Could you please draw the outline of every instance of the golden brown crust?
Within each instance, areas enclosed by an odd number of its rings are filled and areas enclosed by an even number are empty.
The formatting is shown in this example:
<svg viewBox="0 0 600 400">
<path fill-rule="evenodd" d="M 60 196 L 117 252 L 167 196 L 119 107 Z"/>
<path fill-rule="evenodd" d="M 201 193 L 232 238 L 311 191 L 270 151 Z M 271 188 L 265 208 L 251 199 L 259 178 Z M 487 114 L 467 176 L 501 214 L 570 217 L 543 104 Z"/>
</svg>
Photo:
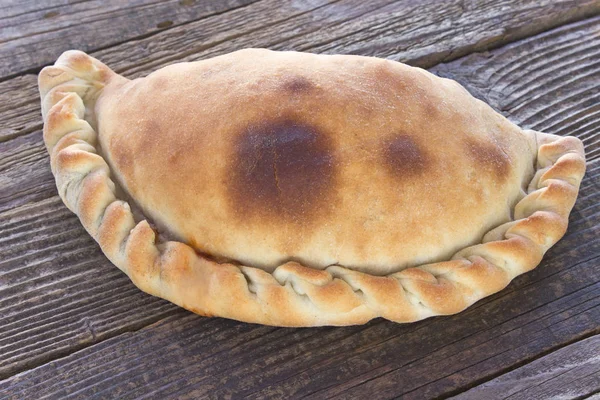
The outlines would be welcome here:
<svg viewBox="0 0 600 400">
<path fill-rule="evenodd" d="M 202 252 L 271 271 L 277 266 L 291 260 L 319 269 L 335 264 L 381 276 L 417 264 L 444 260 L 463 247 L 479 242 L 486 230 L 511 219 L 510 211 L 533 174 L 535 140 L 454 83 L 418 69 L 381 59 L 347 56 L 327 56 L 250 49 L 195 63 L 174 64 L 135 81 L 114 80 L 106 84 L 94 108 L 99 117 L 98 139 L 115 178 L 162 231 Z"/>
<path fill-rule="evenodd" d="M 109 259 L 127 274 L 138 287 L 151 294 L 162 297 L 200 314 L 221 316 L 251 322 L 284 326 L 345 325 L 363 323 L 375 317 L 381 317 L 400 322 L 416 321 L 430 316 L 456 313 L 478 300 L 503 288 L 516 276 L 534 268 L 548 249 L 564 234 L 585 168 L 583 147 L 579 140 L 529 131 L 524 133 L 537 141 L 535 173 L 524 195 L 511 210 L 513 219 L 490 230 L 480 243 L 464 248 L 445 261 L 415 266 L 382 277 L 334 265 L 320 271 L 289 261 L 269 272 L 256 268 L 216 262 L 198 254 L 192 247 L 180 242 L 161 240 L 146 219 L 137 219 L 113 181 L 116 171 L 109 168 L 105 154 L 99 152 L 94 106 L 103 87 L 124 88 L 129 84 L 98 61 L 80 52 L 67 52 L 60 57 L 55 66 L 43 69 L 39 78 L 45 123 L 44 134 L 60 196 L 68 207 L 77 214 L 88 232 L 93 236 Z M 403 132 L 381 143 L 383 159 L 388 161 L 390 174 L 419 175 L 427 166 L 432 146 L 424 145 Z M 489 141 L 479 142 L 473 140 L 473 159 L 464 161 L 482 166 L 498 188 L 510 180 L 505 169 L 506 158 L 515 158 L 510 141 L 492 148 Z M 318 90 L 313 81 L 291 76 L 280 89 L 298 96 Z M 380 90 L 398 91 L 411 83 L 397 77 Z M 328 147 L 314 138 L 310 127 L 297 135 L 310 138 L 302 144 L 315 145 L 317 149 Z M 419 111 L 430 116 L 443 113 L 435 101 L 427 102 Z M 412 166 L 396 165 L 389 153 L 398 153 L 412 160 Z M 389 63 L 375 65 L 375 72 L 389 78 Z M 147 152 L 157 145 L 149 138 L 140 144 Z M 366 114 L 372 111 L 364 102 L 362 112 Z M 317 127 L 326 131 L 327 125 L 319 123 Z M 419 99 L 417 86 L 413 94 Z M 493 123 L 504 124 L 500 118 Z"/>
</svg>

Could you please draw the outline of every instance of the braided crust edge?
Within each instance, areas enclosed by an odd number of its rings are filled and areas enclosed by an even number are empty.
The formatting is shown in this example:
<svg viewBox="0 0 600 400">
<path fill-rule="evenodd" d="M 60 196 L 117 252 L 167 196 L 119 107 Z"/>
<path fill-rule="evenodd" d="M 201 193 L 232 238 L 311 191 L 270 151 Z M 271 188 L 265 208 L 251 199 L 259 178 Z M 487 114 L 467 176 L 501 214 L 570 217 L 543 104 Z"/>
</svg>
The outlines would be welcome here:
<svg viewBox="0 0 600 400">
<path fill-rule="evenodd" d="M 375 276 L 338 266 L 317 270 L 292 262 L 284 263 L 271 273 L 255 268 L 227 263 L 220 264 L 198 254 L 188 244 L 172 241 L 161 241 L 146 219 L 136 221 L 128 203 L 118 198 L 109 167 L 98 151 L 97 134 L 93 128 L 95 99 L 110 79 L 123 79 L 99 61 L 79 51 L 67 51 L 59 58 L 54 66 L 44 68 L 38 77 L 44 118 L 44 140 L 51 158 L 51 165 L 60 196 L 69 209 L 78 215 L 84 227 L 100 245 L 105 255 L 143 291 L 163 298 L 201 315 L 213 315 L 249 322 L 283 326 L 354 325 L 379 317 L 398 322 L 412 322 L 436 315 L 447 315 L 459 312 L 475 302 L 504 288 L 513 278 L 536 267 L 546 251 L 564 235 L 585 169 L 585 158 L 582 142 L 575 137 L 563 137 L 530 131 L 536 138 L 538 145 L 536 172 L 528 188 L 527 195 L 515 206 L 513 220 L 495 228 L 484 236 L 481 244 L 468 247 L 456 253 L 451 260 L 409 268 L 386 276 Z"/>
</svg>

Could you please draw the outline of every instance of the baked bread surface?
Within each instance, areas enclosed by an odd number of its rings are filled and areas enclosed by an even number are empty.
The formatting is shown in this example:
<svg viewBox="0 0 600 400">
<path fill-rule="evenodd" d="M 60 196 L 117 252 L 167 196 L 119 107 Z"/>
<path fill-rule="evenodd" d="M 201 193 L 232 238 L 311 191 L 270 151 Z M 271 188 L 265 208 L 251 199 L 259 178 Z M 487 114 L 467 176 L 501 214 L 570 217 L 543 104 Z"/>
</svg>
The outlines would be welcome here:
<svg viewBox="0 0 600 400">
<path fill-rule="evenodd" d="M 104 90 L 96 105 L 100 143 L 118 180 L 159 228 L 203 253 L 270 270 L 291 259 L 318 269 L 335 264 L 380 275 L 411 266 L 450 258 L 459 249 L 481 241 L 485 232 L 511 219 L 511 210 L 534 174 L 535 140 L 453 82 L 396 62 L 366 57 L 317 55 L 249 49 L 200 62 L 172 65 L 135 81 L 113 80 Z"/>
<path fill-rule="evenodd" d="M 359 56 L 336 56 L 249 49 L 199 62 L 174 64 L 133 82 L 115 73 L 99 61 L 81 52 L 69 51 L 39 74 L 45 136 L 59 193 L 114 264 L 126 272 L 139 288 L 199 313 L 275 325 L 296 326 L 358 324 L 379 316 L 402 322 L 458 312 L 479 299 L 503 288 L 516 276 L 537 266 L 546 250 L 563 235 L 586 166 L 581 141 L 520 129 L 454 82 L 396 62 Z"/>
</svg>

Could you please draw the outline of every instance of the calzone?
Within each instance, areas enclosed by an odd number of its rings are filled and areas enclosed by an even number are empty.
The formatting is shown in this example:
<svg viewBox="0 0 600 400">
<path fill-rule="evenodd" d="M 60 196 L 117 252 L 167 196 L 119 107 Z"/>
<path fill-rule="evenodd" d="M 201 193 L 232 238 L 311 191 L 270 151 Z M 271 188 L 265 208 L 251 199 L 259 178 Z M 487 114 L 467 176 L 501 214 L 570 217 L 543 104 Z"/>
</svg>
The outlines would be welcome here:
<svg viewBox="0 0 600 400">
<path fill-rule="evenodd" d="M 167 66 L 143 78 L 129 80 L 83 52 L 68 51 L 39 74 L 45 141 L 60 197 L 106 254 L 143 291 L 168 300 L 198 314 L 280 326 L 352 325 L 380 317 L 399 322 L 411 322 L 432 316 L 457 313 L 482 298 L 502 289 L 515 277 L 538 266 L 545 252 L 564 235 L 586 166 L 581 140 L 519 128 L 455 82 L 401 63 L 369 57 L 247 49 L 205 60 Z"/>
</svg>

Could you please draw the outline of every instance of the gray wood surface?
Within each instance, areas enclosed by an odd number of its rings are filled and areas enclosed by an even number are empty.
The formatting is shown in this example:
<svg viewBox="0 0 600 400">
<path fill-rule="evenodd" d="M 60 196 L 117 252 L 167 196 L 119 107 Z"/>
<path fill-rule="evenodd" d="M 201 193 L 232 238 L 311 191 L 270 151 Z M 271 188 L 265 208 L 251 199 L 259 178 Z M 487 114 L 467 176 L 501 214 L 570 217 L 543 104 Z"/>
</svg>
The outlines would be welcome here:
<svg viewBox="0 0 600 400">
<path fill-rule="evenodd" d="M 58 197 L 54 194 L 48 199 L 0 214 L 0 224 L 2 231 L 0 238 L 0 313 L 2 320 L 0 327 L 0 372 L 3 377 L 38 364 L 47 360 L 63 356 L 88 345 L 125 331 L 138 329 L 176 311 L 176 307 L 162 300 L 145 295 L 132 285 L 126 276 L 112 266 L 98 249 L 96 244 L 82 228 L 79 222 L 64 206 Z M 51 183 L 42 187 L 50 191 L 54 190 Z"/>
<path fill-rule="evenodd" d="M 0 398 L 38 398 L 40 394 L 57 398 L 86 398 L 94 394 L 101 398 L 235 396 L 270 398 L 309 395 L 316 398 L 364 396 L 425 398 L 458 393 L 567 344 L 600 332 L 600 267 L 600 165 L 599 159 L 600 18 L 591 18 L 482 54 L 477 54 L 433 68 L 436 73 L 458 79 L 477 95 L 520 124 L 552 133 L 572 134 L 583 138 L 589 158 L 588 168 L 566 237 L 549 252 L 538 269 L 516 279 L 508 288 L 456 316 L 433 319 L 405 326 L 378 320 L 357 328 L 279 329 L 195 316 L 140 292 L 101 255 L 100 251 L 57 197 L 41 137 L 34 76 L 26 75 L 0 83 L 0 119 L 4 130 L 0 145 L 0 296 L 0 372 L 6 379 L 0 382 Z M 283 9 L 270 18 L 285 19 L 269 28 L 257 7 L 273 5 L 266 1 L 187 25 L 193 32 L 175 27 L 151 37 L 100 51 L 96 55 L 128 76 L 137 76 L 181 58 L 202 58 L 255 43 L 273 48 L 315 43 L 318 27 L 340 12 L 340 3 L 328 5 L 310 2 L 316 8 L 291 17 Z M 385 6 L 331 23 L 327 32 L 343 29 L 332 51 L 344 51 L 355 29 L 357 44 L 366 55 L 378 40 L 387 45 L 371 50 L 418 63 L 424 61 L 422 42 L 413 37 L 412 47 L 397 46 L 401 39 L 386 41 L 392 31 L 370 39 L 361 33 L 368 29 L 382 29 L 403 14 Z M 437 53 L 448 56 L 444 49 L 454 39 L 455 26 L 430 35 L 439 35 Z M 196 32 L 204 33 L 215 43 L 191 48 Z M 478 30 L 472 37 L 464 34 L 465 50 L 485 36 Z M 373 28 L 347 27 L 360 22 Z M 409 2 L 395 5 L 410 10 Z M 500 2 L 489 2 L 492 11 Z"/>
<path fill-rule="evenodd" d="M 432 69 L 436 74 L 454 79 L 468 86 L 472 94 L 485 100 L 499 111 L 519 125 L 554 134 L 578 136 L 584 142 L 588 164 L 591 165 L 600 158 L 600 120 L 598 116 L 600 109 L 600 75 L 599 71 L 600 53 L 600 19 L 596 17 L 552 30 L 543 34 L 508 45 L 498 51 L 470 55 L 450 64 L 441 64 Z"/>
<path fill-rule="evenodd" d="M 264 0 L 254 7 L 243 7 L 255 0 L 169 0 L 160 2 L 152 0 L 102 0 L 67 2 L 53 1 L 0 4 L 0 60 L 0 80 L 25 71 L 34 71 L 54 61 L 60 52 L 72 48 L 91 51 L 135 39 L 151 36 L 163 29 L 184 25 L 173 31 L 168 41 L 153 40 L 161 58 L 170 53 L 180 59 L 184 55 L 198 54 L 200 48 L 213 46 L 221 41 L 242 41 L 255 36 L 261 29 L 272 45 L 286 45 L 290 38 L 303 34 L 304 40 L 294 46 L 295 50 L 306 50 L 335 52 L 339 51 L 392 57 L 401 52 L 409 53 L 409 58 L 422 58 L 421 63 L 430 65 L 448 57 L 456 57 L 477 49 L 504 43 L 597 13 L 600 6 L 598 0 L 488 0 L 484 1 L 438 0 L 407 1 L 375 0 L 366 2 L 357 0 L 337 1 L 317 0 L 297 1 Z M 227 23 L 214 25 L 203 19 L 237 7 L 241 8 L 237 14 L 226 13 L 228 17 L 212 19 Z M 187 49 L 169 46 L 183 41 L 187 42 Z M 220 35 L 211 30 L 220 27 Z M 249 43 L 244 46 L 266 45 Z M 149 57 L 136 51 L 137 56 Z"/>
<path fill-rule="evenodd" d="M 168 0 L 164 1 L 148 0 L 53 1 L 22 1 L 5 4 L 0 3 L 0 60 L 0 80 L 28 71 L 38 71 L 42 66 L 52 63 L 62 51 L 74 48 L 86 51 L 91 51 L 131 40 L 150 36 L 162 30 L 195 21 L 249 4 L 255 0 Z"/>
<path fill-rule="evenodd" d="M 457 400 L 473 400 L 499 398 L 514 400 L 543 400 L 551 398 L 582 398 L 592 395 L 600 390 L 600 334 L 567 346 L 506 374 L 474 388 L 453 398 Z"/>
<path fill-rule="evenodd" d="M 375 55 L 426 67 L 461 56 L 475 50 L 503 44 L 567 22 L 600 13 L 600 0 L 487 0 L 478 2 L 425 0 L 417 2 L 411 1 L 376 0 L 366 2 L 357 0 L 330 1 L 326 0 L 297 1 L 263 0 L 244 7 L 162 31 L 151 36 L 127 42 L 91 53 L 109 65 L 116 71 L 132 78 L 141 76 L 170 63 L 202 59 L 248 47 L 261 47 L 284 50 Z M 39 102 L 35 75 L 28 74 L 0 83 L 0 142 L 41 129 L 39 114 Z M 45 58 L 44 65 L 53 62 L 66 47 L 52 41 L 51 57 Z M 1 57 L 4 46 L 0 46 L 0 70 L 14 68 L 10 64 L 17 62 L 10 57 Z M 84 37 L 69 47 L 86 49 Z M 104 29 L 110 31 L 110 22 L 104 22 Z M 36 53 L 29 53 L 28 57 L 34 57 Z"/>
</svg>

